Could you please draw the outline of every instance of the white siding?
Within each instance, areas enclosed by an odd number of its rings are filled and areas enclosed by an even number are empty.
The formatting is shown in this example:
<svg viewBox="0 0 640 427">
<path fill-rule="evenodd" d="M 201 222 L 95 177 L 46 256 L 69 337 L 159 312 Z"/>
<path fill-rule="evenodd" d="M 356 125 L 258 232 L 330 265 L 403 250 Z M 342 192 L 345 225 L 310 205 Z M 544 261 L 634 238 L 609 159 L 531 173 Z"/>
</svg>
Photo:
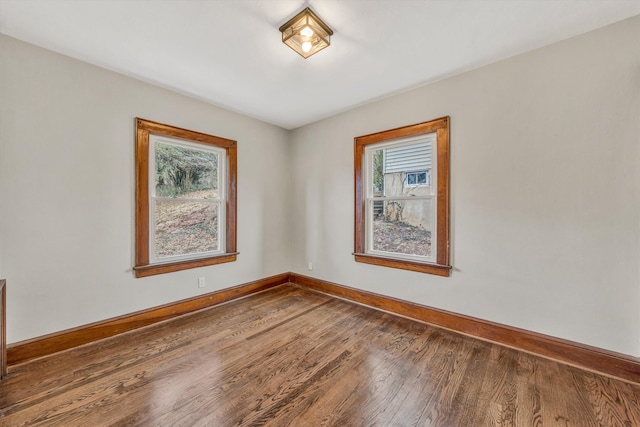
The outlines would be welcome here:
<svg viewBox="0 0 640 427">
<path fill-rule="evenodd" d="M 384 173 L 391 173 L 415 171 L 426 170 L 431 169 L 432 159 L 432 143 L 430 139 L 428 141 L 397 147 L 385 149 Z"/>
</svg>

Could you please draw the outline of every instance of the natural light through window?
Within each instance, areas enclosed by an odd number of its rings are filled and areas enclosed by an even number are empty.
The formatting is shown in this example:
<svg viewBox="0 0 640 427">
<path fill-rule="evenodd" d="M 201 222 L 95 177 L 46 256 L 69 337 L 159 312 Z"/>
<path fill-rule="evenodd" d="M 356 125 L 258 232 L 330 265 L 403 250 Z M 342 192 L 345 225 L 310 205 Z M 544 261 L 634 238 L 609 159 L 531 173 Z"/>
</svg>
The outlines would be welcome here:
<svg viewBox="0 0 640 427">
<path fill-rule="evenodd" d="M 140 277 L 228 262 L 236 261 L 236 199 L 237 143 L 231 140 L 142 119 L 136 119 L 136 264 L 134 268 L 136 277 Z"/>
<path fill-rule="evenodd" d="M 387 256 L 413 259 L 434 262 L 436 249 L 431 243 L 436 237 L 435 219 L 436 211 L 436 180 L 432 180 L 432 185 L 426 185 L 426 177 L 437 164 L 432 148 L 436 135 L 432 133 L 424 136 L 402 139 L 389 143 L 374 144 L 365 148 L 365 159 L 367 199 L 367 252 Z M 408 172 L 417 168 L 426 169 L 422 172 Z"/>
<path fill-rule="evenodd" d="M 361 262 L 446 276 L 450 275 L 449 254 L 449 117 L 430 121 L 355 138 L 355 231 L 354 254 L 356 262 Z"/>
<path fill-rule="evenodd" d="M 224 150 L 151 135 L 149 171 L 155 185 L 150 186 L 151 218 L 150 223 L 154 225 L 150 241 L 152 263 L 221 253 L 224 246 L 224 209 L 225 203 L 224 192 L 225 184 L 224 163 L 218 160 L 224 158 Z"/>
</svg>

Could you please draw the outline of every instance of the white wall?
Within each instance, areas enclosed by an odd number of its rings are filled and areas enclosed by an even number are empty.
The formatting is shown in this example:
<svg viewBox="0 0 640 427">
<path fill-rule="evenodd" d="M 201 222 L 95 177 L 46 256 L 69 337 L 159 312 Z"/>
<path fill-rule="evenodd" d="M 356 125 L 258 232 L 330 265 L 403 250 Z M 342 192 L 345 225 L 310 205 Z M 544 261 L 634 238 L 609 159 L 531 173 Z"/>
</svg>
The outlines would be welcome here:
<svg viewBox="0 0 640 427">
<path fill-rule="evenodd" d="M 292 133 L 293 237 L 291 255 L 292 271 L 374 292 L 625 353 L 640 357 L 640 48 L 640 17 L 636 17 L 559 43 L 379 101 L 299 129 Z M 447 115 L 451 116 L 452 277 L 446 278 L 358 263 L 353 261 L 353 137 L 432 119 Z M 313 261 L 314 271 L 307 271 L 307 261 Z"/>
<path fill-rule="evenodd" d="M 290 270 L 375 292 L 634 355 L 640 356 L 640 85 L 640 16 L 593 32 L 374 103 L 290 132 L 0 35 L 0 276 L 8 279 L 8 342 L 14 342 L 209 292 Z M 140 279 L 133 279 L 134 195 L 134 116 L 239 140 L 238 262 Z M 452 181 L 452 278 L 443 278 L 353 262 L 353 137 L 431 119 L 451 115 Z M 199 276 L 207 277 L 207 288 L 197 289 Z M 314 262 L 314 271 L 307 271 L 307 261 Z"/>
<path fill-rule="evenodd" d="M 210 105 L 4 36 L 0 36 L 0 260 L 0 277 L 6 277 L 8 286 L 8 342 L 14 342 L 147 308 L 288 271 L 289 223 L 286 195 L 290 183 L 288 134 L 285 130 Z M 134 224 L 134 120 L 135 116 L 238 140 L 238 261 L 231 263 L 139 279 L 132 276 Z M 197 289 L 197 279 L 206 276 L 207 287 Z"/>
</svg>

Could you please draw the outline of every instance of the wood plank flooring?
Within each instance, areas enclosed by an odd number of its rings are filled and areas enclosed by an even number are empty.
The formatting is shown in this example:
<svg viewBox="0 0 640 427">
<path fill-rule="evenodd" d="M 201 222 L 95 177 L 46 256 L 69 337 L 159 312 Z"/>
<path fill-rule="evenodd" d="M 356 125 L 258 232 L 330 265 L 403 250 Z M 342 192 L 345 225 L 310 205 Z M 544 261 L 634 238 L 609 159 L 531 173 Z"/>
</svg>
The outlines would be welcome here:
<svg viewBox="0 0 640 427">
<path fill-rule="evenodd" d="M 10 368 L 8 377 L 0 386 L 0 426 L 44 425 L 49 426 L 487 426 L 607 426 L 640 427 L 640 387 L 509 349 L 292 286 L 286 285 L 239 300 Z"/>
</svg>

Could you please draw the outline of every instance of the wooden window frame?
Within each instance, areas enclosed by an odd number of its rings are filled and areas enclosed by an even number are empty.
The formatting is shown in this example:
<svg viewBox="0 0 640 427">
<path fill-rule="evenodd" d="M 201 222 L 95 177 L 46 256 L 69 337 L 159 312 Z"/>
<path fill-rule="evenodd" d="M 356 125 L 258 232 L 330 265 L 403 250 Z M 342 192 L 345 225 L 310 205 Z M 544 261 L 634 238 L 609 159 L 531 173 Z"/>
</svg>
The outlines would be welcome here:
<svg viewBox="0 0 640 427">
<path fill-rule="evenodd" d="M 235 261 L 237 256 L 237 142 L 232 140 L 142 119 L 136 117 L 136 225 L 135 248 L 135 264 L 134 269 L 135 277 L 143 277 L 200 267 Z M 224 253 L 211 256 L 193 258 L 184 260 L 150 264 L 149 243 L 150 228 L 149 219 L 149 141 L 152 134 L 154 135 L 180 139 L 190 142 L 217 147 L 225 150 L 226 156 L 226 231 L 226 249 Z"/>
<path fill-rule="evenodd" d="M 450 118 L 448 116 L 425 122 L 375 133 L 354 138 L 355 217 L 354 253 L 355 261 L 370 264 L 414 271 L 443 276 L 449 276 L 451 271 L 449 263 L 450 232 L 449 203 L 449 177 L 450 173 L 449 136 Z M 435 263 L 392 257 L 388 257 L 367 253 L 365 237 L 366 227 L 366 213 L 364 183 L 365 148 L 369 145 L 392 141 L 398 139 L 433 133 L 437 135 L 437 151 L 436 228 L 437 232 L 436 251 L 436 259 Z"/>
</svg>

